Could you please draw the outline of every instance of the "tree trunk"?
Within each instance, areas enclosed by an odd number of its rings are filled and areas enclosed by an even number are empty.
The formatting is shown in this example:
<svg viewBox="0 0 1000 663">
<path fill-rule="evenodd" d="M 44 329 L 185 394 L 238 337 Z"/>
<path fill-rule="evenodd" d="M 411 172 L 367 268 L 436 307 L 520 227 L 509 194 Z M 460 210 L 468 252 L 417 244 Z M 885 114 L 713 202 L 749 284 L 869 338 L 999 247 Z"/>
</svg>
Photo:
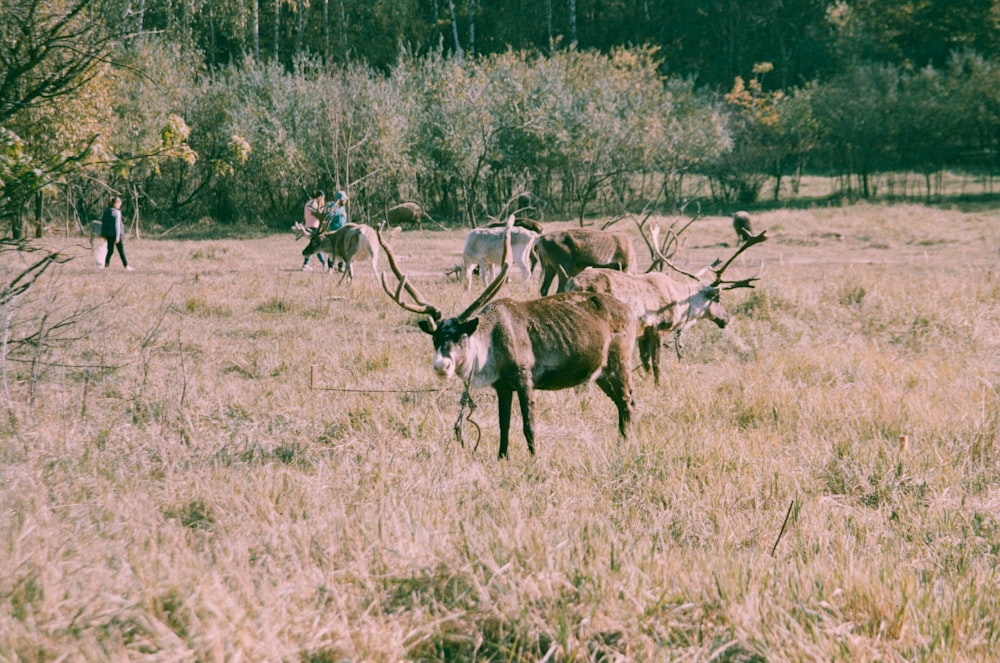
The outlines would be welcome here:
<svg viewBox="0 0 1000 663">
<path fill-rule="evenodd" d="M 324 62 L 328 63 L 330 59 L 330 33 L 329 10 L 329 0 L 323 0 L 323 54 Z"/>
<path fill-rule="evenodd" d="M 279 62 L 279 51 L 280 29 L 280 14 L 281 0 L 275 0 L 274 7 L 274 26 L 273 30 L 274 44 L 274 61 Z"/>
<path fill-rule="evenodd" d="M 216 30 L 213 7 L 210 3 L 208 6 L 208 16 L 210 35 L 210 48 L 209 59 L 210 65 L 213 69 L 217 63 L 216 59 L 217 49 Z"/>
<path fill-rule="evenodd" d="M 461 57 L 462 53 L 458 33 L 458 27 L 455 12 L 454 0 L 449 0 L 449 8 L 454 40 L 455 52 L 458 57 Z"/>
<path fill-rule="evenodd" d="M 342 58 L 346 63 L 347 55 L 348 43 L 345 36 L 347 24 L 347 14 L 344 0 L 340 0 L 340 17 L 338 27 L 338 34 L 332 37 L 337 40 L 340 47 L 340 53 Z"/>
<path fill-rule="evenodd" d="M 252 0 L 252 39 L 254 59 L 259 62 L 260 58 L 260 43 L 259 26 L 260 22 L 259 7 L 259 0 Z"/>
<path fill-rule="evenodd" d="M 469 0 L 469 49 L 470 57 L 474 58 L 476 53 L 475 40 L 475 10 L 476 0 Z"/>
<path fill-rule="evenodd" d="M 549 46 L 551 50 L 554 44 L 553 25 L 553 0 L 547 0 L 547 33 Z"/>
<path fill-rule="evenodd" d="M 18 240 L 23 239 L 24 235 L 23 221 L 23 205 L 18 205 L 14 218 L 12 219 L 11 234 L 13 240 Z"/>
<path fill-rule="evenodd" d="M 576 0 L 569 0 L 569 12 L 570 34 L 570 44 L 577 44 L 577 22 L 576 18 L 577 13 Z"/>
<path fill-rule="evenodd" d="M 35 234 L 35 238 L 41 238 L 43 235 L 43 225 L 44 199 L 42 191 L 38 191 L 35 193 L 34 206 Z"/>
<path fill-rule="evenodd" d="M 304 35 L 308 16 L 307 14 L 308 10 L 304 0 L 297 0 L 297 17 L 296 36 L 294 50 L 294 55 L 297 56 L 301 53 L 304 41 Z"/>
</svg>

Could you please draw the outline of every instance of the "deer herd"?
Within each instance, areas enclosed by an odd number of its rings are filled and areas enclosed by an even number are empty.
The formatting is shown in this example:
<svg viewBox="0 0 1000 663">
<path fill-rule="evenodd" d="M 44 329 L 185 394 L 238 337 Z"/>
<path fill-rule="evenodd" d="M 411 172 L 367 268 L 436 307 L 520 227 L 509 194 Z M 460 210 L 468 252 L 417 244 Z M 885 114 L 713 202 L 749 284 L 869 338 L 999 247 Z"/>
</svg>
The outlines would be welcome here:
<svg viewBox="0 0 1000 663">
<path fill-rule="evenodd" d="M 724 328 L 731 318 L 721 301 L 721 292 L 737 288 L 753 288 L 760 275 L 729 281 L 722 275 L 745 250 L 768 239 L 764 231 L 753 235 L 745 211 L 733 216 L 738 245 L 732 255 L 692 274 L 672 263 L 682 233 L 694 219 L 679 230 L 647 229 L 650 213 L 635 224 L 651 255 L 650 269 L 639 275 L 633 243 L 628 232 L 582 228 L 545 232 L 529 222 L 519 222 L 512 214 L 504 224 L 472 230 L 466 240 L 460 272 L 468 290 L 477 267 L 484 289 L 471 305 L 452 317 L 426 299 L 400 267 L 390 247 L 400 228 L 387 231 L 350 223 L 331 233 L 323 225 L 312 235 L 303 255 L 320 252 L 344 262 L 344 278 L 353 278 L 352 263 L 357 259 L 370 259 L 374 274 L 387 294 L 402 308 L 422 316 L 417 326 L 431 337 L 434 349 L 433 370 L 443 378 L 459 377 L 464 385 L 463 410 L 472 389 L 492 388 L 497 396 L 499 416 L 499 458 L 507 457 L 513 397 L 517 393 L 524 435 L 530 455 L 535 452 L 534 390 L 561 390 L 594 381 L 617 407 L 619 435 L 627 437 L 634 410 L 631 357 L 638 345 L 641 365 L 659 385 L 661 333 L 672 333 L 677 359 L 682 359 L 681 333 L 703 318 Z M 527 281 L 537 264 L 542 274 L 540 297 L 524 301 L 498 297 L 513 263 Z M 380 248 L 386 257 L 392 277 L 378 269 Z M 557 280 L 557 293 L 548 295 L 552 281 Z M 296 224 L 296 238 L 309 234 Z M 659 271 L 668 268 L 684 280 Z M 461 440 L 461 414 L 455 430 Z"/>
</svg>

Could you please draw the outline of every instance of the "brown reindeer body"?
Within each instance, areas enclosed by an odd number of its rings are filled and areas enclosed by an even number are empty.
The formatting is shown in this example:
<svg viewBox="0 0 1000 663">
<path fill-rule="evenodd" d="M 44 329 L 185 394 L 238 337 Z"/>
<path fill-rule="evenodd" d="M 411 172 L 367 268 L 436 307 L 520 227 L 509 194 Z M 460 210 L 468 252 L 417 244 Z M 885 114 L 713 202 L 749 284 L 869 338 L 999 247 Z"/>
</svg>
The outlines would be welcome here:
<svg viewBox="0 0 1000 663">
<path fill-rule="evenodd" d="M 613 269 L 625 272 L 634 272 L 636 263 L 634 250 L 630 237 L 625 233 L 586 228 L 578 228 L 562 231 L 545 233 L 536 240 L 535 251 L 542 269 L 541 295 L 546 296 L 554 279 L 558 279 L 558 291 L 562 293 L 568 280 L 587 267 L 597 267 Z"/>
<path fill-rule="evenodd" d="M 567 291 L 583 291 L 609 294 L 627 305 L 637 323 L 638 345 L 643 368 L 653 373 L 655 383 L 659 384 L 659 367 L 660 333 L 670 331 L 675 334 L 675 348 L 680 359 L 680 334 L 699 320 L 708 319 L 723 329 L 731 318 L 719 300 L 719 285 L 705 281 L 681 283 L 660 272 L 652 272 L 639 275 L 627 274 L 615 270 L 587 268 L 571 279 L 567 285 Z"/>
<path fill-rule="evenodd" d="M 751 224 L 751 219 L 749 213 L 745 211 L 738 211 L 732 215 L 733 226 L 737 237 L 738 243 L 747 242 L 753 235 Z"/>
<path fill-rule="evenodd" d="M 427 320 L 420 321 L 420 328 L 432 335 L 435 348 L 434 370 L 444 378 L 458 376 L 471 388 L 494 388 L 498 397 L 500 433 L 499 458 L 507 457 L 513 394 L 518 394 L 524 432 L 529 452 L 534 455 L 533 390 L 561 390 L 593 380 L 617 406 L 619 433 L 626 436 L 633 409 L 629 360 L 635 344 L 635 322 L 630 309 L 614 298 L 603 294 L 574 292 L 523 302 L 500 298 L 484 306 L 475 318 L 450 318 L 435 324 Z"/>
<path fill-rule="evenodd" d="M 411 202 L 404 202 L 386 210 L 386 219 L 389 225 L 393 226 L 410 225 L 415 225 L 418 229 L 422 229 L 422 218 L 424 215 L 422 208 L 417 203 Z"/>
</svg>

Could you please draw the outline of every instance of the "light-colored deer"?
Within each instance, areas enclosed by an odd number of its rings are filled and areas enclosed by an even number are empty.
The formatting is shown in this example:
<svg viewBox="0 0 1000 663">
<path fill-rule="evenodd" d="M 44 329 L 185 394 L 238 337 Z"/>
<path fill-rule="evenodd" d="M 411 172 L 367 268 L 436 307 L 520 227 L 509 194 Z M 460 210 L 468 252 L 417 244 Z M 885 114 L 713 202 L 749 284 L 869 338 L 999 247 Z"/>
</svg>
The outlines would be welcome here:
<svg viewBox="0 0 1000 663">
<path fill-rule="evenodd" d="M 605 269 L 586 269 L 568 281 L 567 290 L 597 292 L 610 294 L 628 305 L 638 322 L 637 330 L 640 359 L 644 369 L 653 373 L 655 383 L 659 384 L 659 361 L 662 332 L 673 332 L 676 356 L 680 359 L 682 355 L 681 333 L 704 318 L 724 329 L 731 317 L 720 300 L 721 291 L 737 288 L 754 288 L 753 283 L 759 279 L 759 272 L 750 278 L 735 280 L 723 280 L 723 273 L 743 251 L 767 239 L 765 232 L 751 236 L 724 262 L 718 260 L 696 274 L 689 274 L 674 266 L 670 259 L 678 244 L 677 232 L 661 240 L 659 226 L 653 226 L 650 239 L 642 230 L 645 221 L 638 226 L 654 257 L 651 267 L 662 266 L 669 267 L 691 279 L 686 282 L 678 281 L 661 272 L 653 271 L 638 275 Z"/>
</svg>

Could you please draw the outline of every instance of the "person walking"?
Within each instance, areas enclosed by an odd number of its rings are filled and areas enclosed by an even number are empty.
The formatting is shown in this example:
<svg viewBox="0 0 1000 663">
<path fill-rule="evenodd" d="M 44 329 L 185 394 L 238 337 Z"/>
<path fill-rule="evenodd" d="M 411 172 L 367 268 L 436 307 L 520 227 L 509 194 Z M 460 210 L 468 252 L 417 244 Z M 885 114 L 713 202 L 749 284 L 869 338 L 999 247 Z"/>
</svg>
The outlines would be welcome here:
<svg viewBox="0 0 1000 663">
<path fill-rule="evenodd" d="M 313 194 L 312 198 L 306 202 L 304 209 L 304 224 L 307 231 L 310 235 L 314 235 L 318 230 L 320 222 L 320 218 L 325 214 L 325 193 L 321 190 L 315 190 Z M 305 256 L 302 266 L 302 271 L 310 271 L 309 263 L 311 256 Z M 326 261 L 322 253 L 316 253 L 322 267 L 326 267 Z"/>
<path fill-rule="evenodd" d="M 134 271 L 134 267 L 129 267 L 124 248 L 124 226 L 121 211 L 122 201 L 120 197 L 114 197 L 104 212 L 101 219 L 101 236 L 107 241 L 107 250 L 103 266 L 98 266 L 102 269 L 108 267 L 115 249 L 117 250 L 123 265 L 126 271 Z"/>
</svg>

